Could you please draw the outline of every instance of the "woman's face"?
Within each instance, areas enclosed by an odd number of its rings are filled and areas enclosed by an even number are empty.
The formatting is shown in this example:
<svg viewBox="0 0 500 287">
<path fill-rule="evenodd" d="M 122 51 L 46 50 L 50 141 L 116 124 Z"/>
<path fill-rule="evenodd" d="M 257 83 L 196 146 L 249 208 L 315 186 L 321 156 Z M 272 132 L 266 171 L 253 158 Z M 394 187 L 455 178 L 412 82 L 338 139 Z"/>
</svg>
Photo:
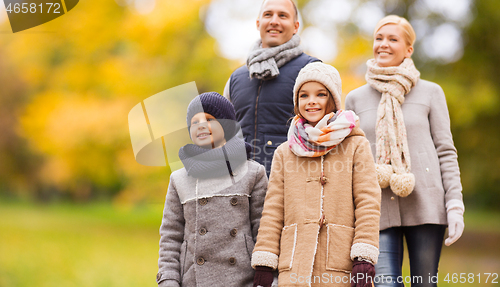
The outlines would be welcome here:
<svg viewBox="0 0 500 287">
<path fill-rule="evenodd" d="M 405 58 L 410 58 L 413 52 L 413 47 L 406 44 L 403 29 L 399 25 L 393 24 L 388 24 L 381 27 L 376 33 L 373 46 L 374 57 L 377 64 L 381 67 L 399 66 Z"/>
<path fill-rule="evenodd" d="M 199 113 L 192 117 L 191 121 L 190 132 L 191 138 L 194 144 L 203 148 L 210 149 L 221 147 L 226 143 L 224 136 L 224 131 L 222 127 L 218 121 L 211 115 L 207 113 Z"/>
<path fill-rule="evenodd" d="M 333 101 L 326 87 L 322 84 L 318 82 L 307 82 L 299 89 L 298 96 L 298 102 L 300 115 L 310 124 L 314 126 L 328 113 L 333 112 L 333 105 L 329 101 Z"/>
</svg>

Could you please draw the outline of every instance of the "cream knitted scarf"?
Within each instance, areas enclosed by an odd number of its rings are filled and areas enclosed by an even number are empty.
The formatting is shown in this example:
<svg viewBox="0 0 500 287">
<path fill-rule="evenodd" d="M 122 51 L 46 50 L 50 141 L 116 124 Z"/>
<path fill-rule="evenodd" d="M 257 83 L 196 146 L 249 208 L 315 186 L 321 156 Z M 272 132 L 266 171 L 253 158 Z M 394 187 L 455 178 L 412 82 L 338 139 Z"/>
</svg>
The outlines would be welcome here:
<svg viewBox="0 0 500 287">
<path fill-rule="evenodd" d="M 252 49 L 247 59 L 247 65 L 249 72 L 251 78 L 255 78 L 265 80 L 273 79 L 279 75 L 279 68 L 294 58 L 302 54 L 302 50 L 299 46 L 300 42 L 300 37 L 295 33 L 289 41 L 279 46 L 267 48 L 261 48 L 262 41 L 258 40 Z"/>
<path fill-rule="evenodd" d="M 405 96 L 416 84 L 420 75 L 411 58 L 406 58 L 399 66 L 385 67 L 379 67 L 373 58 L 367 62 L 368 69 L 365 77 L 369 85 L 376 90 L 382 93 L 377 112 L 376 131 L 376 154 L 377 172 L 379 183 L 382 188 L 386 188 L 390 185 L 391 189 L 396 195 L 404 197 L 408 196 L 413 190 L 415 183 L 415 178 L 411 171 L 411 160 L 408 146 L 406 130 L 401 106 L 405 100 Z"/>
</svg>

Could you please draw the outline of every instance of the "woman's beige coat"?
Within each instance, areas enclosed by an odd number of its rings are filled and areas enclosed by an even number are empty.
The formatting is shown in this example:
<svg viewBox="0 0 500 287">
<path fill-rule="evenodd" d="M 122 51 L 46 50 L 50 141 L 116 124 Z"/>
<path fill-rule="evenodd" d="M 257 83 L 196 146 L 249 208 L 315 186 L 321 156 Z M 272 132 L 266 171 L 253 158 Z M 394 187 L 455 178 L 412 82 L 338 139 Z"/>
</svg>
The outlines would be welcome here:
<svg viewBox="0 0 500 287">
<path fill-rule="evenodd" d="M 326 155 L 322 165 L 322 158 L 298 157 L 289 150 L 288 141 L 279 146 L 274 155 L 268 189 L 256 244 L 252 257 L 252 266 L 268 266 L 279 270 L 279 286 L 350 286 L 349 275 L 352 268 L 352 258 L 361 257 L 376 262 L 378 257 L 378 241 L 381 191 L 377 181 L 373 159 L 369 144 L 360 128 L 356 127 L 344 141 Z M 320 179 L 323 166 L 326 183 L 322 191 Z"/>
<path fill-rule="evenodd" d="M 463 206 L 461 181 L 456 149 L 454 145 L 450 125 L 450 120 L 445 95 L 441 87 L 435 83 L 420 79 L 417 83 L 405 97 L 405 101 L 401 107 L 406 128 L 409 150 L 412 164 L 411 171 L 415 176 L 415 186 L 413 191 L 408 197 L 397 197 L 389 187 L 382 190 L 382 209 L 380 225 L 380 230 L 401 226 L 413 226 L 425 224 L 436 224 L 447 225 L 447 214 L 446 209 L 455 206 Z M 359 116 L 360 124 L 368 139 L 372 144 L 372 152 L 375 153 L 376 129 L 375 125 L 378 107 L 381 97 L 381 93 L 375 90 L 367 84 L 347 94 L 346 109 L 352 110 Z"/>
</svg>

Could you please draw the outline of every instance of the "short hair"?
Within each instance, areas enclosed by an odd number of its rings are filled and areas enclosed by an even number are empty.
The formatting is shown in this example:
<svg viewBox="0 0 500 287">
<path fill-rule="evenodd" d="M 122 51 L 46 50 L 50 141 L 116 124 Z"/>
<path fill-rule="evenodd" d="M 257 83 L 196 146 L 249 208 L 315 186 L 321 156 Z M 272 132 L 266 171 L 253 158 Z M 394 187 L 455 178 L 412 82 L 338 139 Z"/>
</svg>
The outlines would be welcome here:
<svg viewBox="0 0 500 287">
<path fill-rule="evenodd" d="M 373 36 L 375 37 L 377 32 L 384 26 L 390 24 L 394 24 L 398 25 L 403 29 L 404 33 L 404 38 L 408 46 L 413 46 L 414 43 L 416 39 L 416 35 L 414 30 L 412 26 L 408 21 L 408 20 L 402 17 L 395 15 L 388 15 L 380 20 L 377 24 L 375 28 Z"/>
<path fill-rule="evenodd" d="M 294 18 L 295 22 L 298 21 L 298 12 L 297 5 L 296 5 L 294 0 L 288 0 L 292 3 L 294 10 Z M 260 14 L 262 10 L 262 8 L 267 0 L 263 0 L 263 3 L 262 1 L 261 7 L 259 11 L 259 19 L 261 15 Z"/>
</svg>

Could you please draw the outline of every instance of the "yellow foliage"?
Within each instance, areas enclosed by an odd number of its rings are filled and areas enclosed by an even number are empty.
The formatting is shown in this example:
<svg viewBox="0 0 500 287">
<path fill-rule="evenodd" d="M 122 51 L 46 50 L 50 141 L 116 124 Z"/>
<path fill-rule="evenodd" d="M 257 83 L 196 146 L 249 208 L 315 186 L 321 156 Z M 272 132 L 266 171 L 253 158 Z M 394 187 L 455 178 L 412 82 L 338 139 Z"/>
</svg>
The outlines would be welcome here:
<svg viewBox="0 0 500 287">
<path fill-rule="evenodd" d="M 211 1 L 205 0 L 167 1 L 156 1 L 156 7 L 150 14 L 137 13 L 133 5 L 121 7 L 114 1 L 89 0 L 80 2 L 68 14 L 40 26 L 15 34 L 0 37 L 2 55 L 15 65 L 27 87 L 28 103 L 22 108 L 18 133 L 27 140 L 31 150 L 42 158 L 36 183 L 84 198 L 96 193 L 121 194 L 120 200 L 138 201 L 163 199 L 168 182 L 167 168 L 144 167 L 135 162 L 128 132 L 127 115 L 131 108 L 141 101 L 159 92 L 194 80 L 201 89 L 221 91 L 232 69 L 227 61 L 216 54 L 214 47 L 215 41 L 206 33 L 200 14 L 200 9 Z"/>
<path fill-rule="evenodd" d="M 122 120 L 122 115 L 127 114 L 129 109 L 132 105 L 132 101 L 123 99 L 105 100 L 89 96 L 70 96 L 55 92 L 41 95 L 35 98 L 33 102 L 28 105 L 25 113 L 21 120 L 25 136 L 31 139 L 38 150 L 44 153 L 52 155 L 71 150 L 88 142 L 94 142 L 100 145 L 111 145 L 128 137 L 126 118 Z"/>
</svg>

